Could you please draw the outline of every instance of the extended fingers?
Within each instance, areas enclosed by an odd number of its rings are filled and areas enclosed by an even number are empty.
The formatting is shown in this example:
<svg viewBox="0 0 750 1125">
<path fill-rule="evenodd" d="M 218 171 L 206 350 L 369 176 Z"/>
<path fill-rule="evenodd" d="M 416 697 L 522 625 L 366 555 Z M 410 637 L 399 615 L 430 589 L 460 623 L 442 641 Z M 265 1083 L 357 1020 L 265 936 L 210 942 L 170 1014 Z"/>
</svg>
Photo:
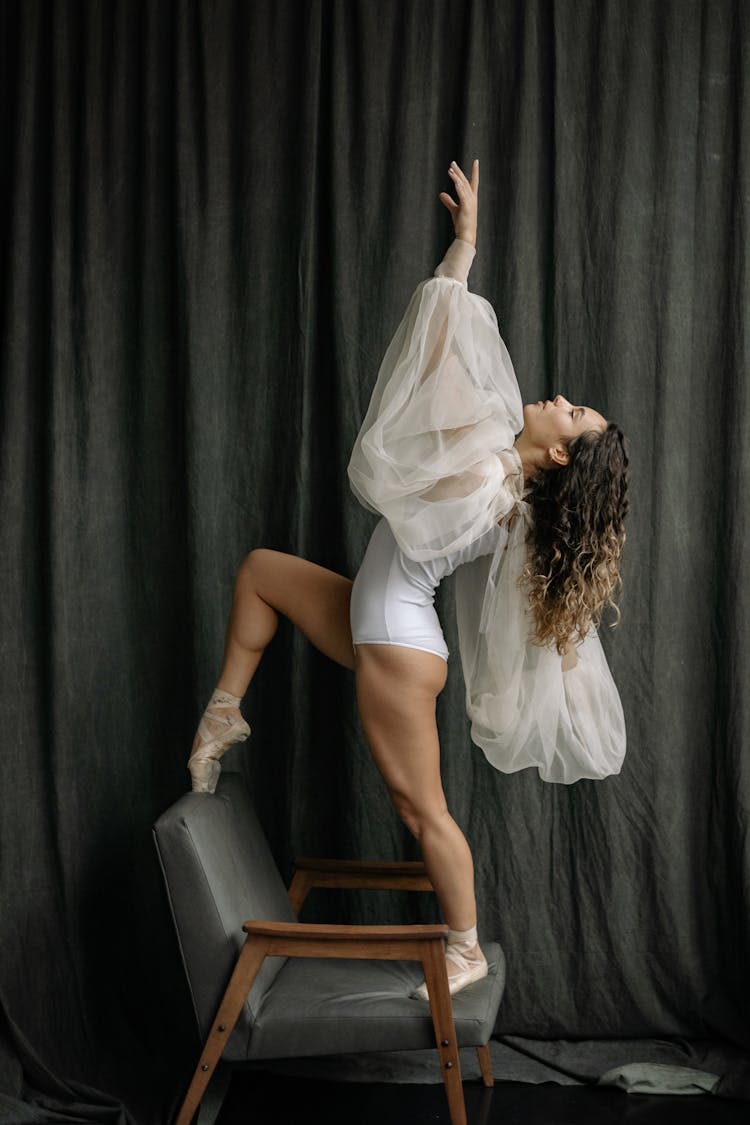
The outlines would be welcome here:
<svg viewBox="0 0 750 1125">
<path fill-rule="evenodd" d="M 462 171 L 454 160 L 449 167 L 448 173 L 453 182 L 460 200 L 462 194 L 468 186 L 468 182 Z"/>
<path fill-rule="evenodd" d="M 472 166 L 472 176 L 470 182 L 458 164 L 454 160 L 449 168 L 449 174 L 455 186 L 460 200 L 469 191 L 477 194 L 479 183 L 479 162 L 475 159 Z"/>
</svg>

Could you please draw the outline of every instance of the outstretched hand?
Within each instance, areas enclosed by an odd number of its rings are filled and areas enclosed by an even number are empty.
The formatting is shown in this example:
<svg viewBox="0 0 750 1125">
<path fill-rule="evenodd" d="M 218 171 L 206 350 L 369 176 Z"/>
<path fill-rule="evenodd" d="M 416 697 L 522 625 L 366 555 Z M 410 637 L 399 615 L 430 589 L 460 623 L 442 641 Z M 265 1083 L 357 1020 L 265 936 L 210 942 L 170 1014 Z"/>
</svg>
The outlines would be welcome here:
<svg viewBox="0 0 750 1125">
<path fill-rule="evenodd" d="M 472 164 L 471 180 L 469 180 L 455 161 L 451 163 L 448 173 L 453 182 L 458 200 L 457 203 L 448 192 L 440 192 L 439 199 L 450 212 L 453 223 L 455 236 L 473 245 L 476 244 L 479 173 L 479 162 L 476 158 Z"/>
</svg>

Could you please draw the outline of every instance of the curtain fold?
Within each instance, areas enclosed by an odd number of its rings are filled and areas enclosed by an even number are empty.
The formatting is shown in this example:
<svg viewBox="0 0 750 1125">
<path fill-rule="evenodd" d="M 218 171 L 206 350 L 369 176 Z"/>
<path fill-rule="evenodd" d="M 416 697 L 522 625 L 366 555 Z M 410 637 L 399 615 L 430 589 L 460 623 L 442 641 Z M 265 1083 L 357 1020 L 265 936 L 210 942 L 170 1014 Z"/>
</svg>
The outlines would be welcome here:
<svg viewBox="0 0 750 1125">
<path fill-rule="evenodd" d="M 480 935 L 503 942 L 510 968 L 497 1034 L 538 1040 L 692 1038 L 749 1050 L 749 988 L 748 559 L 748 7 L 739 0 L 411 0 L 330 0 L 11 3 L 0 4 L 0 518 L 2 522 L 0 832 L 1 990 L 5 1012 L 48 1072 L 107 1092 L 109 1120 L 155 1122 L 194 1060 L 192 1019 L 149 833 L 152 820 L 188 786 L 185 764 L 195 725 L 216 678 L 235 567 L 256 545 L 290 551 L 353 576 L 375 520 L 349 494 L 345 469 L 384 351 L 416 284 L 431 274 L 452 234 L 438 197 L 451 159 L 481 158 L 480 235 L 470 286 L 493 302 L 526 402 L 561 392 L 618 420 L 630 437 L 633 475 L 620 628 L 601 632 L 625 708 L 630 748 L 620 777 L 562 787 L 496 773 L 470 741 L 457 656 L 438 706 L 446 796 L 475 853 Z M 282 871 L 297 853 L 415 859 L 417 847 L 396 818 L 358 727 L 351 679 L 282 625 L 246 700 L 254 736 L 240 760 Z M 424 897 L 319 895 L 308 916 L 343 921 L 431 920 L 437 908 Z M 20 1039 L 9 1036 L 6 1099 L 36 1096 L 19 1088 Z M 458 654 L 450 580 L 437 603 L 452 652 Z"/>
</svg>

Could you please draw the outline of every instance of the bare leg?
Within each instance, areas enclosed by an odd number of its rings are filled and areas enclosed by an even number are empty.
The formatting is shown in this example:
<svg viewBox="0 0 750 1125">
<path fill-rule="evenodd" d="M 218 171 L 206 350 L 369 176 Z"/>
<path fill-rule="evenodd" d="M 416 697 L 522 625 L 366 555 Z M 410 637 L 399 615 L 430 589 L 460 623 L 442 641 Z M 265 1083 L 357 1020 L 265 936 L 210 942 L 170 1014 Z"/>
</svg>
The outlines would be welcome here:
<svg viewBox="0 0 750 1125">
<path fill-rule="evenodd" d="M 343 576 L 300 558 L 279 552 L 260 549 L 252 552 L 241 563 L 236 576 L 232 606 L 227 629 L 223 664 L 218 686 L 240 697 L 244 695 L 260 661 L 263 651 L 275 634 L 279 613 L 290 619 L 318 650 L 349 669 L 355 667 L 349 619 L 349 606 L 352 582 Z"/>
<path fill-rule="evenodd" d="M 473 861 L 467 842 L 448 810 L 441 782 L 439 741 L 435 718 L 435 700 L 445 684 L 447 669 L 445 661 L 435 655 L 401 646 L 358 645 L 355 669 L 359 710 L 371 752 L 386 783 L 396 810 L 420 844 L 427 870 L 436 892 L 444 919 L 452 930 L 466 931 L 476 926 Z M 467 954 L 474 960 L 483 959 L 477 944 Z M 448 973 L 454 967 L 448 959 Z"/>
<path fill-rule="evenodd" d="M 275 634 L 280 613 L 289 618 L 316 648 L 345 667 L 353 668 L 354 660 L 349 619 L 349 606 L 352 583 L 349 579 L 300 558 L 279 552 L 261 549 L 249 553 L 238 569 L 226 637 L 223 664 L 216 690 L 203 716 L 194 740 L 190 758 L 194 787 L 212 793 L 218 776 L 218 759 L 228 746 L 247 737 L 249 729 L 242 718 L 239 703 L 255 673 L 265 648 Z"/>
</svg>

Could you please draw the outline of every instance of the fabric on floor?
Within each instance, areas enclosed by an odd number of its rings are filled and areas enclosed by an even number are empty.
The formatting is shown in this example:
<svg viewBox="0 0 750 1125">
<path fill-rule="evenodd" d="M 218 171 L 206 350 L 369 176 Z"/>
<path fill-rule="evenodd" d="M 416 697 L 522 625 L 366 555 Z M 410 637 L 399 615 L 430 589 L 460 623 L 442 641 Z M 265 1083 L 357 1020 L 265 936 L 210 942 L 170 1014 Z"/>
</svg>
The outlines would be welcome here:
<svg viewBox="0 0 750 1125">
<path fill-rule="evenodd" d="M 745 1054 L 725 1045 L 680 1041 L 579 1041 L 543 1042 L 514 1037 L 490 1040 L 493 1073 L 496 1080 L 538 1083 L 553 1082 L 563 1085 L 589 1084 L 614 1085 L 631 1092 L 669 1095 L 682 1094 L 718 1093 L 719 1083 L 745 1064 Z M 442 1079 L 434 1051 L 416 1051 L 341 1056 L 335 1059 L 283 1060 L 253 1066 L 278 1074 L 345 1082 L 440 1083 Z M 479 1079 L 481 1075 L 475 1050 L 461 1049 L 462 1076 L 467 1080 Z M 745 1086 L 730 1096 L 750 1099 L 750 1086 Z"/>
<path fill-rule="evenodd" d="M 90 1122 L 99 1125 L 135 1125 L 135 1120 L 118 1100 L 79 1082 L 62 1079 L 54 1075 L 38 1056 L 19 1028 L 7 1015 L 0 996 L 0 1079 L 3 1091 L 0 1095 L 0 1122 L 4 1125 L 33 1125 L 59 1122 L 68 1125 L 85 1125 Z"/>
</svg>

